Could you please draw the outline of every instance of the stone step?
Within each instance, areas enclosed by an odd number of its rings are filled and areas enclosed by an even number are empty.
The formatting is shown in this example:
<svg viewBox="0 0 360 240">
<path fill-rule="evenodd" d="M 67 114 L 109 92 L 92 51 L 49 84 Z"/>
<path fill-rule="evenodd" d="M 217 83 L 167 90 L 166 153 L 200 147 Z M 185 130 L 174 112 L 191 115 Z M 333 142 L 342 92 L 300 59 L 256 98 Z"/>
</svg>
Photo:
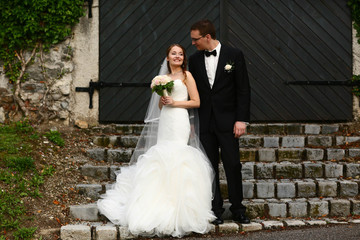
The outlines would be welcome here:
<svg viewBox="0 0 360 240">
<path fill-rule="evenodd" d="M 257 220 L 247 224 L 237 224 L 232 221 L 225 221 L 224 224 L 211 228 L 210 234 L 216 233 L 223 234 L 237 234 L 242 231 L 247 232 L 275 229 L 285 229 L 288 227 L 295 227 L 299 228 L 309 226 L 324 226 L 332 224 L 360 224 L 360 220 L 351 218 L 339 220 L 324 218 L 320 220 L 316 219 L 290 219 L 268 220 Z M 96 240 L 101 239 L 114 240 L 133 239 L 137 237 L 131 235 L 127 228 L 122 226 L 117 226 L 110 223 L 105 224 L 101 222 L 84 222 L 82 223 L 62 226 L 60 231 L 62 240 L 71 240 L 75 239 L 80 240 Z"/>
<path fill-rule="evenodd" d="M 329 147 L 329 148 L 260 148 L 240 148 L 240 160 L 243 162 L 273 162 L 290 161 L 294 162 L 307 161 L 341 160 L 349 158 L 358 160 L 360 156 L 360 148 L 353 148 L 345 149 Z M 117 148 L 113 149 L 101 148 L 86 149 L 87 156 L 90 158 L 98 161 L 102 161 L 110 163 L 124 163 L 129 162 L 133 152 L 133 148 Z"/>
<path fill-rule="evenodd" d="M 336 197 L 343 198 L 360 197 L 359 190 L 360 184 L 360 180 L 349 180 L 327 179 L 305 179 L 283 180 L 275 180 L 271 179 L 269 180 L 243 180 L 243 193 L 244 199 L 270 199 L 274 198 L 279 199 L 292 198 L 290 199 L 303 198 L 312 198 L 317 197 L 321 198 L 326 197 Z M 106 192 L 114 182 L 110 183 L 92 184 L 79 184 L 75 187 L 78 193 L 90 198 L 95 201 L 99 199 L 100 195 Z M 228 198 L 227 184 L 225 180 L 221 180 L 220 184 L 222 195 L 224 199 Z"/>
<path fill-rule="evenodd" d="M 256 162 L 246 162 L 242 164 L 242 176 L 244 180 L 276 179 L 304 179 L 309 178 L 313 179 L 326 178 L 324 179 L 332 178 L 359 179 L 360 175 L 360 163 L 323 161 L 325 162 L 303 162 L 299 163 L 287 162 L 260 163 Z M 87 177 L 90 177 L 98 181 L 104 181 L 115 180 L 116 175 L 115 173 L 120 170 L 120 165 L 101 166 L 97 166 L 86 164 L 80 168 L 81 174 Z M 220 164 L 219 169 L 220 179 L 226 179 L 225 172 L 222 164 Z"/>
<path fill-rule="evenodd" d="M 321 217 L 347 217 L 350 215 L 360 215 L 360 200 L 354 199 L 324 198 L 312 198 L 306 199 L 260 199 L 244 200 L 243 203 L 247 208 L 246 214 L 250 219 L 261 218 L 275 218 L 279 217 L 283 218 L 288 217 L 298 218 L 314 217 L 312 218 Z M 71 217 L 78 220 L 87 221 L 100 221 L 107 222 L 106 216 L 100 215 L 96 204 L 88 204 L 86 205 L 71 205 L 69 211 Z M 226 202 L 224 204 L 225 211 L 222 217 L 225 220 L 231 220 L 231 212 L 229 211 L 230 203 Z"/>
<path fill-rule="evenodd" d="M 337 133 L 338 134 L 346 134 L 351 127 L 352 123 L 321 124 L 301 123 L 257 123 L 251 123 L 247 129 L 247 134 L 260 135 L 310 135 L 308 134 L 317 135 L 321 134 L 325 135 Z M 130 134 L 139 135 L 144 127 L 144 124 L 107 124 L 90 128 L 88 133 L 103 134 L 109 134 L 126 135 Z"/>
<path fill-rule="evenodd" d="M 239 148 L 293 148 L 316 147 L 320 148 L 327 147 L 335 146 L 344 145 L 354 142 L 360 141 L 360 136 L 347 136 L 325 135 L 257 135 L 248 135 L 244 135 L 239 138 Z M 98 146 L 105 147 L 115 147 L 134 148 L 138 142 L 139 136 L 137 135 L 103 135 L 99 136 L 93 136 L 93 143 Z"/>
</svg>

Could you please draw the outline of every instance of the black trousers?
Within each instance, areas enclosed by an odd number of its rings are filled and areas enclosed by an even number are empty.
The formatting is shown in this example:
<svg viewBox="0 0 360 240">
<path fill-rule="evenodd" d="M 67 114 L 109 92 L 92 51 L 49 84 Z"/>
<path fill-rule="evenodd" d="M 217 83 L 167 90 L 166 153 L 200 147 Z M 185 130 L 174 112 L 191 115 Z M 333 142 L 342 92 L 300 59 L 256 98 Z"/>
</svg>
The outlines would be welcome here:
<svg viewBox="0 0 360 240">
<path fill-rule="evenodd" d="M 200 132 L 200 139 L 203 146 L 215 172 L 215 195 L 212 204 L 212 210 L 217 217 L 221 217 L 224 211 L 223 204 L 223 199 L 220 192 L 219 169 L 220 156 L 224 167 L 227 181 L 229 200 L 231 204 L 230 210 L 233 215 L 241 214 L 245 214 L 246 208 L 242 203 L 243 197 L 241 166 L 239 152 L 239 141 L 232 132 L 219 132 L 213 124 L 214 127 L 209 131 L 204 133 Z M 219 153 L 219 147 L 220 149 L 220 154 Z"/>
</svg>

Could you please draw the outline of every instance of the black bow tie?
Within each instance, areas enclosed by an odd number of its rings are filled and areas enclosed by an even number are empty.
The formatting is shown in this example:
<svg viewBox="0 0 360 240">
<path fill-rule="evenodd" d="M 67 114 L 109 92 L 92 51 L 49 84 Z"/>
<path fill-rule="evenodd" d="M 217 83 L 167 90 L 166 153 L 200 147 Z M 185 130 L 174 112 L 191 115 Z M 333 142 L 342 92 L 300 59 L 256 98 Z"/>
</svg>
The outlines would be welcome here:
<svg viewBox="0 0 360 240">
<path fill-rule="evenodd" d="M 204 52 L 206 57 L 208 57 L 212 55 L 216 56 L 217 54 L 216 50 L 210 52 L 208 51 L 206 51 Z"/>
</svg>

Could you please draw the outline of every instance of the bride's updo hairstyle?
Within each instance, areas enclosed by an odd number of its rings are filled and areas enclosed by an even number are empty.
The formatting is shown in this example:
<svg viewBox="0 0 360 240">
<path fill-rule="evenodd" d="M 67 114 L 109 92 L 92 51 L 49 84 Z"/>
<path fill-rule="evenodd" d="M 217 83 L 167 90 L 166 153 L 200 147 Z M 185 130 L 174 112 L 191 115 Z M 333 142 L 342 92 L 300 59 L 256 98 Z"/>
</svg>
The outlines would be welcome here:
<svg viewBox="0 0 360 240">
<path fill-rule="evenodd" d="M 184 82 L 186 81 L 187 75 L 186 77 L 187 63 L 187 58 L 185 49 L 182 45 L 178 44 L 171 44 L 168 48 L 166 52 L 166 56 L 167 58 L 172 48 L 176 46 L 182 49 L 184 58 L 183 60 L 183 64 L 181 66 L 184 77 Z M 167 60 L 167 64 L 168 72 L 171 73 L 171 70 L 169 62 Z"/>
</svg>

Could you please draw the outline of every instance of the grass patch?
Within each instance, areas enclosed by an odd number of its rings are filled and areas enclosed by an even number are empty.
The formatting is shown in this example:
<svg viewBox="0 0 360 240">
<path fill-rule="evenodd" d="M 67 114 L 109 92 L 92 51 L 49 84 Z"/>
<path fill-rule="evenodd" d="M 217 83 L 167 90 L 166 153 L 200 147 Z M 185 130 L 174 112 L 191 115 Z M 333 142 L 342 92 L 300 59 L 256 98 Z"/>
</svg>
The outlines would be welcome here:
<svg viewBox="0 0 360 240">
<path fill-rule="evenodd" d="M 11 239 L 32 239 L 36 230 L 34 227 L 26 228 L 22 227 L 24 221 L 30 219 L 27 215 L 27 209 L 23 201 L 24 198 L 37 198 L 42 197 L 40 187 L 44 184 L 46 176 L 51 176 L 55 171 L 54 166 L 42 166 L 41 169 L 37 169 L 36 162 L 32 157 L 32 151 L 35 145 L 39 143 L 40 135 L 27 121 L 20 121 L 0 126 L 0 215 L 0 240 L 4 239 L 8 239 L 10 233 L 12 237 Z M 61 137 L 59 133 L 53 134 L 50 136 L 56 136 L 55 139 L 60 142 Z"/>
</svg>

